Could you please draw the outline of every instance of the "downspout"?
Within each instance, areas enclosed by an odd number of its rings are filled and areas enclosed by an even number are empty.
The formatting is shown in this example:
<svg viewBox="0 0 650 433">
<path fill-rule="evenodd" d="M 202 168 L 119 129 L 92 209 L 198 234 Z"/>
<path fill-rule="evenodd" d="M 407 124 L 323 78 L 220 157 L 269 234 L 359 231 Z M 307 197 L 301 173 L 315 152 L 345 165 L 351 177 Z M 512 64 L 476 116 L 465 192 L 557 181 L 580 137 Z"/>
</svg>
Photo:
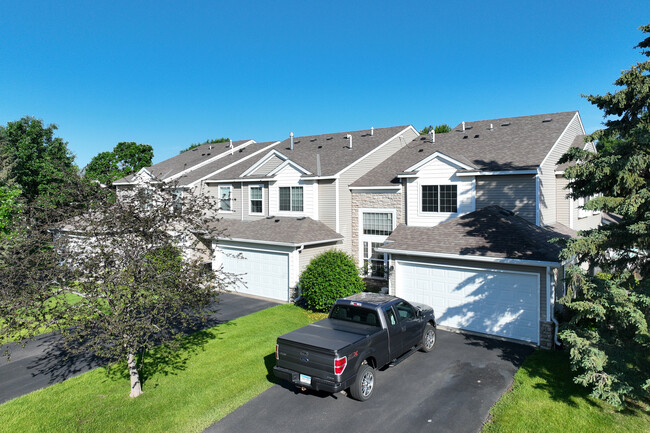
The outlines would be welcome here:
<svg viewBox="0 0 650 433">
<path fill-rule="evenodd" d="M 554 280 L 551 284 L 550 271 L 550 267 L 547 267 L 547 284 L 549 284 L 550 290 L 549 308 L 550 308 L 548 316 L 549 316 L 554 325 L 554 342 L 556 346 L 561 346 L 558 337 L 558 333 L 559 323 L 555 317 L 554 313 L 555 299 L 555 294 L 556 284 Z"/>
</svg>

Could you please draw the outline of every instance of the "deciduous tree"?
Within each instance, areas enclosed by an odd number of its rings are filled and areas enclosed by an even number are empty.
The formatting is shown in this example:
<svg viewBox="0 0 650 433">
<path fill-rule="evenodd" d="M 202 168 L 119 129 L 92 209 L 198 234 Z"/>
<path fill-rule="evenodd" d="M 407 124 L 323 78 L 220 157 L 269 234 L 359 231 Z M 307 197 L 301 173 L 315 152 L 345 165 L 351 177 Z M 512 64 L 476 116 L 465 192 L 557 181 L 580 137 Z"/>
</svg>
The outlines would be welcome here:
<svg viewBox="0 0 650 433">
<path fill-rule="evenodd" d="M 87 166 L 84 171 L 84 176 L 88 179 L 93 180 L 97 180 L 103 184 L 109 184 L 113 181 L 131 174 L 135 173 L 144 167 L 148 167 L 152 165 L 152 160 L 154 155 L 152 146 L 145 144 L 139 144 L 135 142 L 119 142 L 111 152 L 102 152 L 95 156 Z"/>
</svg>

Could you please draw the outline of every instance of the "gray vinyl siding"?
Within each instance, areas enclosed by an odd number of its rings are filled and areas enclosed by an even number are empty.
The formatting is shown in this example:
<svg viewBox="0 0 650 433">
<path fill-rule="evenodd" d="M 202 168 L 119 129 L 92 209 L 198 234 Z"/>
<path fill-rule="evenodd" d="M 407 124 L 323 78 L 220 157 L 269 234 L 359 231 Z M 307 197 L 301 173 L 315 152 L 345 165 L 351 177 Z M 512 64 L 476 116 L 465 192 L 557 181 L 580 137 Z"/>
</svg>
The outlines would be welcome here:
<svg viewBox="0 0 650 433">
<path fill-rule="evenodd" d="M 497 205 L 505 209 L 513 211 L 517 215 L 522 217 L 535 224 L 536 220 L 535 210 L 536 204 L 536 186 L 535 175 L 510 175 L 506 176 L 482 176 L 476 178 L 476 209 L 480 209 L 487 206 L 493 205 Z"/>
<path fill-rule="evenodd" d="M 265 176 L 285 161 L 276 156 L 273 156 L 249 175 L 254 176 Z"/>
<path fill-rule="evenodd" d="M 210 183 L 208 184 L 204 184 L 202 189 L 203 193 L 213 198 L 217 201 L 216 204 L 218 207 L 219 193 L 219 185 L 229 185 L 232 187 L 231 196 L 231 206 L 232 212 L 216 212 L 216 208 L 213 216 L 228 219 L 241 219 L 241 211 L 243 203 L 241 196 L 242 192 L 240 184 L 225 183 L 223 184 Z"/>
<path fill-rule="evenodd" d="M 445 259 L 418 257 L 393 254 L 391 258 L 391 265 L 394 266 L 394 260 L 407 260 L 412 262 L 438 264 L 445 266 L 470 267 L 480 269 L 494 269 L 498 270 L 526 272 L 539 274 L 540 288 L 539 298 L 540 306 L 539 310 L 540 314 L 539 321 L 546 321 L 547 304 L 546 297 L 546 268 L 540 267 L 521 265 L 516 265 L 497 263 L 489 263 L 466 260 Z M 394 277 L 391 282 L 391 290 L 394 290 Z"/>
<path fill-rule="evenodd" d="M 387 158 L 403 147 L 404 144 L 413 140 L 418 134 L 411 128 L 407 128 L 399 135 L 384 144 L 373 153 L 346 170 L 340 175 L 339 182 L 339 233 L 344 236 L 344 241 L 341 249 L 349 254 L 353 254 L 352 247 L 352 227 L 351 220 L 355 217 L 352 213 L 352 207 L 351 205 L 352 197 L 348 186 L 382 162 Z"/>
<path fill-rule="evenodd" d="M 299 273 L 302 273 L 307 266 L 313 258 L 322 253 L 331 249 L 337 248 L 337 243 L 327 243 L 329 244 L 307 247 L 305 247 L 299 254 Z"/>
<path fill-rule="evenodd" d="M 318 202 L 319 220 L 335 231 L 336 229 L 336 185 L 334 180 L 325 180 L 319 181 L 318 188 Z"/>
<path fill-rule="evenodd" d="M 244 183 L 241 187 L 241 193 L 242 197 L 241 204 L 241 208 L 242 210 L 240 216 L 243 220 L 256 220 L 264 218 L 270 214 L 268 214 L 269 206 L 269 191 L 268 182 L 264 183 L 256 182 L 252 182 L 250 183 Z M 250 208 L 249 191 L 249 186 L 254 185 L 259 185 L 261 184 L 264 186 L 263 191 L 263 214 L 250 215 L 249 212 Z"/>
<path fill-rule="evenodd" d="M 552 224 L 556 221 L 557 211 L 557 193 L 555 169 L 560 158 L 571 146 L 576 136 L 583 134 L 578 115 L 576 114 L 565 130 L 559 140 L 551 150 L 546 160 L 540 168 L 539 182 L 540 194 L 540 225 L 547 225 Z"/>
<path fill-rule="evenodd" d="M 568 180 L 561 175 L 556 175 L 556 196 L 557 200 L 556 211 L 556 221 L 559 223 L 569 227 L 571 226 L 570 217 L 570 204 L 571 200 L 565 195 L 569 193 L 568 189 L 564 189 L 568 184 Z"/>
</svg>

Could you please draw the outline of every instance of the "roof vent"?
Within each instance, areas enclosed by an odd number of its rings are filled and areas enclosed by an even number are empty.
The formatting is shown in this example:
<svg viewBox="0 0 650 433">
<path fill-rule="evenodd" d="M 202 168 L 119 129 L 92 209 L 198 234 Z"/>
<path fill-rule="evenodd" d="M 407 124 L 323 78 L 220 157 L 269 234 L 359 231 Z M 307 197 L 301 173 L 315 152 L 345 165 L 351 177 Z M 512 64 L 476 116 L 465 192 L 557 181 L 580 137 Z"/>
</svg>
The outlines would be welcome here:
<svg viewBox="0 0 650 433">
<path fill-rule="evenodd" d="M 419 149 L 418 152 L 423 152 L 424 149 Z"/>
<path fill-rule="evenodd" d="M 467 125 L 466 128 L 467 130 L 472 129 L 473 126 L 469 125 Z"/>
<path fill-rule="evenodd" d="M 479 138 L 479 134 L 477 134 L 473 137 L 475 138 Z"/>
<path fill-rule="evenodd" d="M 300 217 L 299 218 L 298 216 L 297 221 L 302 221 L 306 219 L 306 217 L 304 216 Z"/>
<path fill-rule="evenodd" d="M 374 127 L 371 127 L 370 131 L 370 135 L 373 136 L 374 134 Z"/>
<path fill-rule="evenodd" d="M 510 126 L 511 124 L 511 122 L 505 122 L 500 125 L 502 126 Z"/>
<path fill-rule="evenodd" d="M 469 137 L 466 135 L 462 137 L 464 138 L 462 139 L 466 139 Z"/>
<path fill-rule="evenodd" d="M 489 130 L 493 130 L 494 128 L 492 122 L 489 127 Z"/>
<path fill-rule="evenodd" d="M 350 134 L 348 134 L 344 137 L 347 139 L 349 139 L 349 149 L 352 149 L 352 135 Z"/>
<path fill-rule="evenodd" d="M 543 123 L 547 123 L 552 121 L 552 118 L 546 118 L 542 120 Z"/>
<path fill-rule="evenodd" d="M 266 219 L 273 219 L 276 217 L 273 215 L 269 216 L 267 216 Z"/>
<path fill-rule="evenodd" d="M 334 138 L 331 136 L 329 137 L 327 137 L 326 140 L 331 140 Z"/>
<path fill-rule="evenodd" d="M 466 126 L 464 120 L 462 123 L 462 131 L 465 132 Z"/>
<path fill-rule="evenodd" d="M 432 144 L 433 143 L 435 143 L 435 131 L 433 128 L 430 133 L 431 135 Z"/>
<path fill-rule="evenodd" d="M 318 145 L 317 148 L 320 149 L 322 148 L 322 145 Z"/>
<path fill-rule="evenodd" d="M 290 150 L 293 150 L 294 146 L 294 133 L 292 132 L 290 132 Z"/>
<path fill-rule="evenodd" d="M 230 140 L 229 147 L 231 151 L 231 155 L 233 155 L 234 151 L 234 147 L 232 141 L 233 140 Z"/>
</svg>

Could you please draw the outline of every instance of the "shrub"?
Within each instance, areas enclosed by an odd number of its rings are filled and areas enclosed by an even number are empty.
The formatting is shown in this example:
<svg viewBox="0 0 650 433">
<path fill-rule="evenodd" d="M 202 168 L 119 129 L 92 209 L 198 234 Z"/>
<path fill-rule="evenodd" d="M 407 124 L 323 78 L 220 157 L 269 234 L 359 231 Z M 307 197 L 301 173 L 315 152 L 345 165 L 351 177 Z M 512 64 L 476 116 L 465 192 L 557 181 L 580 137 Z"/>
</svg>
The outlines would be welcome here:
<svg viewBox="0 0 650 433">
<path fill-rule="evenodd" d="M 301 276 L 299 282 L 303 297 L 310 309 L 318 311 L 329 311 L 336 300 L 340 298 L 361 292 L 365 286 L 359 275 L 359 271 L 352 258 L 342 251 L 331 249 L 313 258 Z"/>
</svg>

